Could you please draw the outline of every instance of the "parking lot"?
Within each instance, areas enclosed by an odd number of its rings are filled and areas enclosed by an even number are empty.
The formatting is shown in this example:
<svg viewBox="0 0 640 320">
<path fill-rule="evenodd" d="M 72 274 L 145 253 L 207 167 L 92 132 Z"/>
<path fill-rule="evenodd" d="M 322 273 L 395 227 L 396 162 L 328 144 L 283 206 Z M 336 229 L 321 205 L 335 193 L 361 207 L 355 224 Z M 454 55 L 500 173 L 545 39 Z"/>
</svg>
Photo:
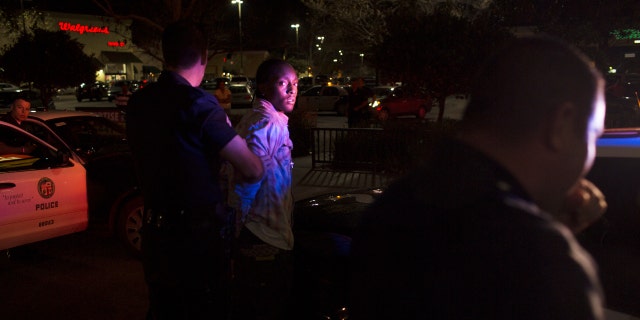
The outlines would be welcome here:
<svg viewBox="0 0 640 320">
<path fill-rule="evenodd" d="M 0 258 L 0 281 L 3 285 L 0 295 L 5 316 L 9 319 L 31 319 L 54 318 L 83 319 L 104 319 L 143 318 L 146 311 L 146 292 L 140 262 L 127 253 L 114 238 L 93 230 L 36 243 L 10 252 L 11 257 L 4 255 Z M 637 305 L 627 301 L 637 301 L 637 288 L 640 283 L 640 277 L 634 275 L 640 265 L 640 261 L 636 252 L 616 250 L 612 248 L 591 244 L 587 248 L 598 262 L 611 308 L 640 316 L 640 310 Z M 310 157 L 294 158 L 294 193 L 296 200 L 326 192 L 335 191 L 336 187 L 329 182 L 314 185 L 302 179 L 311 167 Z M 114 107 L 105 100 L 98 102 L 77 102 L 73 94 L 57 97 L 55 102 L 58 110 L 73 110 L 77 107 Z M 318 127 L 346 128 L 346 118 L 322 114 L 318 119 Z M 608 319 L 638 319 L 633 317 L 610 311 Z M 633 280 L 620 283 L 622 273 L 629 276 L 624 278 Z M 237 114 L 247 109 L 236 109 Z"/>
</svg>

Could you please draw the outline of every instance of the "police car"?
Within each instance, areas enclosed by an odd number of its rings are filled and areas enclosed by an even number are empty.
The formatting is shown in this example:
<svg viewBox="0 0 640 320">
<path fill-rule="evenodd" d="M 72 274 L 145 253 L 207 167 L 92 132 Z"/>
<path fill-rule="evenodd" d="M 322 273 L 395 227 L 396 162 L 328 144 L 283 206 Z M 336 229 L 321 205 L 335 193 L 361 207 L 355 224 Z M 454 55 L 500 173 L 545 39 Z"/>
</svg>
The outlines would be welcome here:
<svg viewBox="0 0 640 320">
<path fill-rule="evenodd" d="M 88 223 L 88 209 L 86 175 L 85 168 L 70 156 L 69 152 L 58 148 L 35 136 L 13 125 L 0 121 L 0 250 L 7 249 L 80 231 L 86 230 Z"/>
<path fill-rule="evenodd" d="M 21 125 L 29 132 L 61 150 L 65 150 L 75 163 L 79 163 L 86 171 L 86 182 L 88 204 L 89 228 L 116 236 L 132 254 L 139 254 L 141 237 L 139 231 L 142 224 L 143 201 L 134 170 L 133 161 L 127 141 L 124 126 L 107 118 L 91 112 L 71 111 L 49 111 L 45 112 L 31 112 L 29 117 Z"/>
</svg>

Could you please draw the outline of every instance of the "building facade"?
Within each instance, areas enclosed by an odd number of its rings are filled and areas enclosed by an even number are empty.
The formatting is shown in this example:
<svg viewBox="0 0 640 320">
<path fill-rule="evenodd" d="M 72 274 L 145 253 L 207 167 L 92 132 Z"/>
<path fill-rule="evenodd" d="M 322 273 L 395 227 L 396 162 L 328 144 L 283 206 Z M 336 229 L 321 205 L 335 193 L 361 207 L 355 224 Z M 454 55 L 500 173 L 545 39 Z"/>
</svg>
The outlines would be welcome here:
<svg viewBox="0 0 640 320">
<path fill-rule="evenodd" d="M 84 45 L 83 49 L 86 54 L 95 57 L 100 63 L 103 68 L 96 73 L 96 80 L 110 83 L 117 80 L 155 80 L 159 74 L 161 63 L 148 55 L 134 45 L 131 41 L 130 21 L 116 21 L 109 17 L 90 15 L 55 12 L 46 12 L 44 29 L 51 31 L 63 31 L 68 33 L 70 37 Z"/>
</svg>

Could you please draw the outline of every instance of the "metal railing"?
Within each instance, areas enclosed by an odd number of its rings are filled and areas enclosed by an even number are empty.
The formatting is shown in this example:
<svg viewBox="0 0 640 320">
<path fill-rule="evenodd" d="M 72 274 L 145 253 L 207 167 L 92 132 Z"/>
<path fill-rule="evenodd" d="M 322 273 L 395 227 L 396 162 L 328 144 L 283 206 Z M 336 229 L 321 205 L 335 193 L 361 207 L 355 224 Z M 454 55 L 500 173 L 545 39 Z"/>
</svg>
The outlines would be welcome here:
<svg viewBox="0 0 640 320">
<path fill-rule="evenodd" d="M 377 128 L 311 128 L 311 140 L 312 169 L 329 169 L 339 171 L 343 170 L 352 172 L 367 171 L 375 173 L 381 168 L 380 157 L 379 142 L 384 130 Z"/>
</svg>

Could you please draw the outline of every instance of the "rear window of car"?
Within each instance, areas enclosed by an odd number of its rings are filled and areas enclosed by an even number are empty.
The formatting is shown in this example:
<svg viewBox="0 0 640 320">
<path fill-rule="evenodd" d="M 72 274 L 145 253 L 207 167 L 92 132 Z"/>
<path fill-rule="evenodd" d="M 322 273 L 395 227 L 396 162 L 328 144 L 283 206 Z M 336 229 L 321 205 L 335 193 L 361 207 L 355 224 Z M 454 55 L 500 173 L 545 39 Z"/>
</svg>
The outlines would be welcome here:
<svg viewBox="0 0 640 320">
<path fill-rule="evenodd" d="M 232 86 L 228 89 L 233 93 L 248 93 L 248 91 L 247 87 L 241 86 Z"/>
</svg>

